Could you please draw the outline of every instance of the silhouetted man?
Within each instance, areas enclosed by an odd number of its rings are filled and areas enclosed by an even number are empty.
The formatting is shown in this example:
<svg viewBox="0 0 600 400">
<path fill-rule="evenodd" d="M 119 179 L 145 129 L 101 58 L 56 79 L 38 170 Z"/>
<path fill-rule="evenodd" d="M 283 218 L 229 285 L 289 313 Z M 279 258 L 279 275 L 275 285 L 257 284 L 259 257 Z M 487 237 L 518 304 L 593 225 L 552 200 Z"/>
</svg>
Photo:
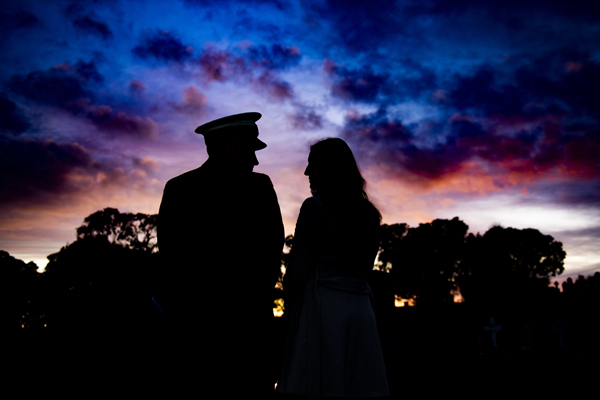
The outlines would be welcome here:
<svg viewBox="0 0 600 400">
<path fill-rule="evenodd" d="M 254 152 L 267 147 L 258 137 L 258 128 L 255 123 L 262 115 L 258 113 L 243 113 L 222 118 L 197 127 L 196 132 L 204 135 L 209 159 L 200 167 L 169 180 L 165 187 L 159 214 L 158 241 L 164 272 L 160 278 L 158 301 L 166 309 L 175 332 L 174 351 L 180 353 L 175 362 L 184 369 L 176 373 L 187 376 L 177 384 L 190 385 L 205 393 L 216 390 L 227 399 L 238 393 L 249 396 L 273 393 L 271 370 L 265 369 L 264 362 L 273 356 L 269 344 L 273 342 L 272 292 L 278 276 L 284 237 L 281 213 L 273 186 L 267 175 L 251 172 L 258 161 Z"/>
</svg>

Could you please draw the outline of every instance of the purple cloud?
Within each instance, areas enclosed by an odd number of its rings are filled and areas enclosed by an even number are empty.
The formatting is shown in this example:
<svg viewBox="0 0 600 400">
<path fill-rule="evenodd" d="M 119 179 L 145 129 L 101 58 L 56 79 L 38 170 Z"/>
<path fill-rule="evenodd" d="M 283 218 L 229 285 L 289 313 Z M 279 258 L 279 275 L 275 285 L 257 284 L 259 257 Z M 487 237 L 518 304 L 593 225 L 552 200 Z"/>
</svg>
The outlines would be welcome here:
<svg viewBox="0 0 600 400">
<path fill-rule="evenodd" d="M 351 113 L 347 116 L 342 136 L 354 144 L 358 150 L 358 155 L 367 163 L 383 165 L 395 175 L 404 176 L 408 173 L 413 177 L 423 180 L 439 180 L 450 174 L 462 171 L 469 165 L 478 165 L 480 170 L 499 178 L 498 185 L 507 174 L 516 173 L 529 178 L 541 178 L 550 174 L 561 176 L 565 179 L 588 179 L 597 180 L 600 175 L 600 164 L 597 157 L 600 151 L 600 131 L 589 128 L 572 131 L 566 130 L 560 124 L 550 121 L 532 129 L 510 128 L 511 120 L 484 120 L 480 122 L 468 117 L 453 117 L 434 132 L 417 134 L 413 132 L 427 128 L 424 124 L 407 127 L 400 121 L 390 119 L 383 108 L 374 113 L 366 115 Z M 424 141 L 422 137 L 431 137 L 432 133 L 436 139 L 433 143 Z"/>
<path fill-rule="evenodd" d="M 43 202 L 47 201 L 48 197 L 56 194 L 67 193 L 77 190 L 69 179 L 69 174 L 79 171 L 86 173 L 97 171 L 100 167 L 92 158 L 85 148 L 75 143 L 60 144 L 49 140 L 38 141 L 30 140 L 0 140 L 0 185 L 3 189 L 3 196 L 0 196 L 0 201 L 4 206 L 9 203 L 13 205 Z"/>
<path fill-rule="evenodd" d="M 132 115 L 126 112 L 113 109 L 110 105 L 94 104 L 94 84 L 103 82 L 104 78 L 99 73 L 94 63 L 79 61 L 74 65 L 67 63 L 59 64 L 45 71 L 35 71 L 25 75 L 15 75 L 9 80 L 8 88 L 14 92 L 36 103 L 58 107 L 85 118 L 90 121 L 101 130 L 110 134 L 123 134 L 144 139 L 156 137 L 158 130 L 157 125 L 151 118 Z"/>
<path fill-rule="evenodd" d="M 283 80 L 282 80 L 273 74 L 268 72 L 263 72 L 255 81 L 255 85 L 258 89 L 260 91 L 267 93 L 267 95 L 275 100 L 280 101 L 290 99 L 294 97 L 294 93 L 292 88 L 290 84 Z"/>
<path fill-rule="evenodd" d="M 313 130 L 322 128 L 324 122 L 322 116 L 318 114 L 312 109 L 303 105 L 297 104 L 293 113 L 287 116 L 291 123 L 294 129 L 309 130 Z"/>
<path fill-rule="evenodd" d="M 182 97 L 182 103 L 173 104 L 173 108 L 177 111 L 197 117 L 203 114 L 207 109 L 207 97 L 197 86 L 193 85 L 184 89 L 181 95 Z"/>
<path fill-rule="evenodd" d="M 202 75 L 201 78 L 209 82 L 214 81 L 223 82 L 238 76 L 246 76 L 249 72 L 248 66 L 243 58 L 234 56 L 234 55 L 227 51 L 218 49 L 212 45 L 207 46 L 202 54 L 197 61 L 201 68 Z"/>
<path fill-rule="evenodd" d="M 286 63 L 280 58 L 276 66 L 266 61 L 262 62 L 255 62 L 254 68 L 251 68 L 243 57 L 235 55 L 229 51 L 217 49 L 214 45 L 208 45 L 197 61 L 201 72 L 200 79 L 209 82 L 223 82 L 231 80 L 244 80 L 251 83 L 257 92 L 262 93 L 275 100 L 284 100 L 294 98 L 294 92 L 291 84 L 279 77 L 276 70 Z M 289 50 L 290 55 L 297 50 Z"/>
<path fill-rule="evenodd" d="M 377 100 L 380 95 L 389 89 L 392 85 L 390 75 L 386 73 L 382 74 L 375 73 L 368 65 L 357 70 L 352 70 L 341 67 L 327 59 L 324 64 L 324 70 L 328 77 L 332 80 L 331 93 L 334 97 L 349 100 L 367 102 L 373 102 Z"/>
<path fill-rule="evenodd" d="M 179 38 L 172 33 L 166 30 L 156 30 L 142 32 L 139 40 L 140 44 L 136 46 L 132 49 L 132 53 L 138 57 L 145 60 L 149 59 L 153 59 L 166 62 L 176 62 L 181 63 L 190 59 L 192 55 L 193 51 L 192 47 L 184 45 Z"/>
<path fill-rule="evenodd" d="M 471 112 L 482 116 L 501 115 L 506 117 L 521 116 L 528 117 L 548 115 L 579 117 L 586 116 L 600 118 L 600 105 L 597 99 L 597 94 L 600 90 L 600 63 L 592 61 L 587 55 L 571 51 L 543 56 L 513 70 L 494 69 L 490 66 L 481 66 L 471 75 L 456 75 L 450 84 L 451 88 L 442 102 L 461 112 Z"/>
<path fill-rule="evenodd" d="M 136 80 L 132 80 L 130 83 L 130 90 L 136 93 L 142 93 L 146 91 L 146 88 L 142 81 Z"/>
<path fill-rule="evenodd" d="M 112 134 L 122 134 L 143 139 L 154 138 L 158 135 L 158 126 L 151 118 L 147 117 L 143 118 L 138 116 L 131 115 L 122 111 L 114 111 L 110 106 L 104 105 L 86 107 L 85 116 L 97 126 L 97 127 L 106 132 Z"/>
</svg>

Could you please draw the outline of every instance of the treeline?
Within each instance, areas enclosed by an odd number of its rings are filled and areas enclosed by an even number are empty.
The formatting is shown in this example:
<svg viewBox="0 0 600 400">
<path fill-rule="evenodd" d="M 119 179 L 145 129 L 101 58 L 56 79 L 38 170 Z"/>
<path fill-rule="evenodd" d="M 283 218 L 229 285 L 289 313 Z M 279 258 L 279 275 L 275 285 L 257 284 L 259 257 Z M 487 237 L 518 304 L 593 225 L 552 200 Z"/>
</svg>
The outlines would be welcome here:
<svg viewBox="0 0 600 400">
<path fill-rule="evenodd" d="M 68 329 L 75 326 L 79 329 L 103 329 L 110 326 L 127 327 L 139 322 L 147 326 L 148 321 L 156 321 L 156 310 L 151 300 L 153 291 L 154 278 L 159 262 L 158 248 L 156 241 L 156 227 L 157 215 L 122 213 L 115 209 L 107 208 L 85 218 L 83 225 L 76 229 L 77 239 L 48 257 L 49 262 L 42 273 L 37 272 L 38 267 L 32 262 L 27 264 L 14 258 L 4 251 L 0 251 L 0 297 L 2 313 L 0 320 L 5 329 L 33 328 L 59 326 Z"/>
<path fill-rule="evenodd" d="M 467 225 L 456 217 L 450 221 L 440 219 L 411 228 L 405 224 L 383 225 L 380 239 L 379 268 L 389 271 L 395 293 L 403 298 L 414 299 L 420 305 L 433 305 L 453 302 L 457 298 L 473 304 L 492 306 L 512 301 L 521 303 L 548 289 L 551 277 L 556 277 L 564 271 L 564 260 L 566 256 L 561 243 L 535 229 L 517 229 L 494 226 L 482 235 L 469 233 Z"/>
<path fill-rule="evenodd" d="M 35 263 L 26 264 L 4 251 L 0 252 L 0 290 L 1 324 L 5 330 L 31 327 L 72 326 L 84 327 L 148 325 L 148 321 L 160 322 L 160 317 L 152 297 L 161 265 L 156 236 L 157 215 L 122 213 L 115 209 L 106 208 L 87 217 L 77 231 L 77 240 L 48 256 L 49 262 L 44 272 L 38 273 Z M 512 302 L 516 304 L 537 301 L 555 293 L 559 289 L 549 287 L 549 280 L 563 272 L 565 254 L 561 243 L 535 229 L 517 229 L 494 226 L 482 235 L 467 234 L 468 226 L 457 218 L 450 220 L 438 219 L 414 228 L 404 224 L 382 225 L 380 239 L 380 250 L 372 279 L 374 289 L 386 293 L 385 303 L 393 304 L 393 295 L 412 300 L 418 306 L 436 306 L 453 303 L 458 299 L 470 304 L 490 308 Z M 565 290 L 573 298 L 580 296 L 572 293 L 598 291 L 597 282 L 582 277 L 574 284 L 571 280 Z M 293 245 L 293 237 L 288 235 L 282 258 L 282 272 L 289 261 L 289 252 Z M 280 284 L 274 291 L 274 299 L 282 297 Z M 221 268 L 227 268 L 227 255 L 224 253 Z M 223 288 L 223 296 L 234 295 Z"/>
</svg>

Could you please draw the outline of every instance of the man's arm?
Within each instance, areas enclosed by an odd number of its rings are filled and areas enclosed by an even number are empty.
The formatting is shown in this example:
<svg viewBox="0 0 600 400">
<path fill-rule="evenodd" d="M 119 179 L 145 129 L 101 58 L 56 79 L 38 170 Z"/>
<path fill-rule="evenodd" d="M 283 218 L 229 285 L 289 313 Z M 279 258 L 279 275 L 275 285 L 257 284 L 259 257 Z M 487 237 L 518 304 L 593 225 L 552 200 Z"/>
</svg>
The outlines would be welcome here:
<svg viewBox="0 0 600 400">
<path fill-rule="evenodd" d="M 269 177 L 265 175 L 259 174 L 260 180 L 258 189 L 258 193 L 260 193 L 258 205 L 261 210 L 257 210 L 260 219 L 257 222 L 258 226 L 256 231 L 257 235 L 254 239 L 256 246 L 256 259 L 259 260 L 259 268 L 264 271 L 266 278 L 265 284 L 269 285 L 269 289 L 273 288 L 277 281 L 280 272 L 281 264 L 281 258 L 284 241 L 284 228 L 280 209 L 276 193 Z"/>
</svg>

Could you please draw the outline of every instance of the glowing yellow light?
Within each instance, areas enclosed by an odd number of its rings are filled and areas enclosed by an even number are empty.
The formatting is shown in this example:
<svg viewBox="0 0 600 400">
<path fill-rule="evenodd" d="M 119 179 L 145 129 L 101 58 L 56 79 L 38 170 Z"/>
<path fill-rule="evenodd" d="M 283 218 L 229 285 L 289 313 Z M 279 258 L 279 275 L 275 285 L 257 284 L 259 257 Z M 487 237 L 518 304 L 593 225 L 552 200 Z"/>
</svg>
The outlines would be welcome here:
<svg viewBox="0 0 600 400">
<path fill-rule="evenodd" d="M 415 306 L 415 300 L 414 298 L 406 299 L 403 298 L 398 295 L 395 295 L 395 307 L 410 307 Z"/>
<path fill-rule="evenodd" d="M 284 313 L 285 308 L 284 307 L 284 300 L 281 298 L 274 300 L 275 307 L 273 309 L 273 313 L 275 317 L 281 317 Z"/>
<path fill-rule="evenodd" d="M 453 302 L 456 303 L 460 303 L 464 302 L 464 298 L 463 297 L 458 289 L 455 290 L 450 293 L 453 295 Z"/>
</svg>

